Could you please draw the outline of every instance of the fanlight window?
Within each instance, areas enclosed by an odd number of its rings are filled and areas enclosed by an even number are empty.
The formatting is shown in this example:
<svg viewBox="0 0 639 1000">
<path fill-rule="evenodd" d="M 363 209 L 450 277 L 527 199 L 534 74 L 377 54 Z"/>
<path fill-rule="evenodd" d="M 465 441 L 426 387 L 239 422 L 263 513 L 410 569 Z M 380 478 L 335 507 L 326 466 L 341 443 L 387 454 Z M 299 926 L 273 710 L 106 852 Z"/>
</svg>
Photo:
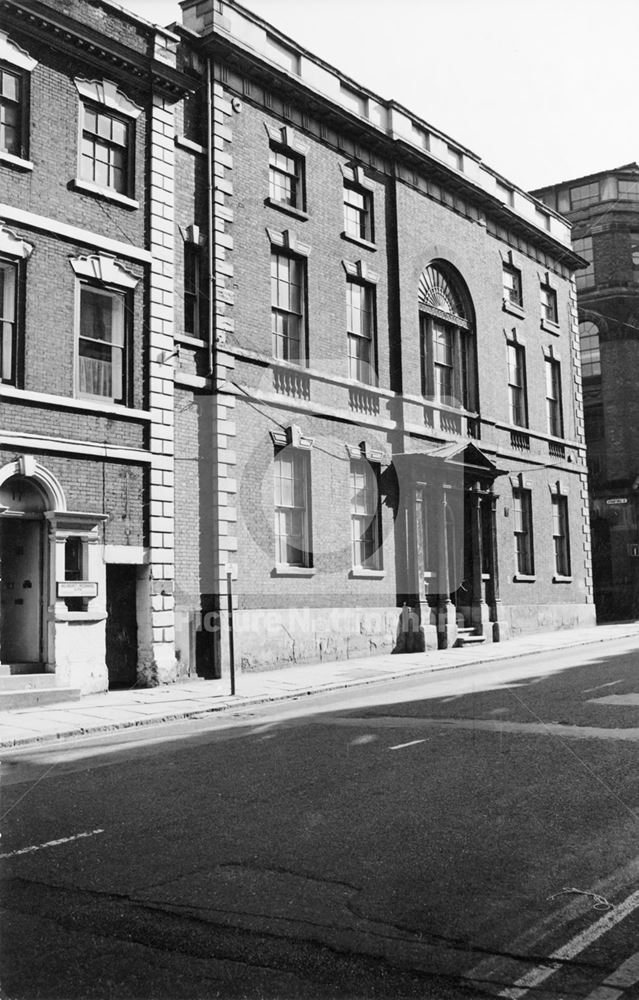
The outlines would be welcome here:
<svg viewBox="0 0 639 1000">
<path fill-rule="evenodd" d="M 475 345 L 471 322 L 472 308 L 461 282 L 451 270 L 431 263 L 423 272 L 419 282 L 418 297 L 422 343 L 422 389 L 423 395 L 443 405 L 473 411 L 477 410 Z"/>
<path fill-rule="evenodd" d="M 452 318 L 462 319 L 467 326 L 467 311 L 463 303 L 462 297 L 449 278 L 438 268 L 434 265 L 429 265 L 422 274 L 420 279 L 418 294 L 420 305 L 429 310 L 449 314 Z"/>
</svg>

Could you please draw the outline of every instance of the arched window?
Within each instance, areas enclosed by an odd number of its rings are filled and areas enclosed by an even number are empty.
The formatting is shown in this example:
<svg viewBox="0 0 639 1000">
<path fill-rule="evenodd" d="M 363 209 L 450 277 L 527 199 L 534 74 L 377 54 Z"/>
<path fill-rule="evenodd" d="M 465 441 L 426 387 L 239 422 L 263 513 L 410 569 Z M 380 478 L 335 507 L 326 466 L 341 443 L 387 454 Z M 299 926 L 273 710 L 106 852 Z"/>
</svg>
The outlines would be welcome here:
<svg viewBox="0 0 639 1000">
<path fill-rule="evenodd" d="M 476 370 L 476 357 L 472 319 L 472 305 L 462 280 L 451 267 L 441 263 L 432 263 L 426 267 L 420 278 L 418 294 L 422 348 L 422 394 L 442 404 L 471 411 L 477 411 Z"/>
<path fill-rule="evenodd" d="M 591 321 L 585 321 L 579 324 L 580 343 L 581 349 L 582 373 L 582 378 L 597 376 L 601 375 L 600 345 L 599 330 L 596 324 Z"/>
</svg>

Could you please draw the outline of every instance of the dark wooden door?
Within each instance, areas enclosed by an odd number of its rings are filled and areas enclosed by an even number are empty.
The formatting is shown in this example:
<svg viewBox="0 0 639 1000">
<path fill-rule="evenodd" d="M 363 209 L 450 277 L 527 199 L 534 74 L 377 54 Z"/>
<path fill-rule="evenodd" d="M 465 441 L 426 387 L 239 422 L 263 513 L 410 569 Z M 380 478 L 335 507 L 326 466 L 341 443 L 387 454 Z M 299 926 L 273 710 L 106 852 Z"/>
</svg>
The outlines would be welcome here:
<svg viewBox="0 0 639 1000">
<path fill-rule="evenodd" d="M 107 607 L 106 640 L 106 659 L 110 688 L 135 686 L 137 677 L 136 567 L 132 565 L 106 565 Z"/>
</svg>

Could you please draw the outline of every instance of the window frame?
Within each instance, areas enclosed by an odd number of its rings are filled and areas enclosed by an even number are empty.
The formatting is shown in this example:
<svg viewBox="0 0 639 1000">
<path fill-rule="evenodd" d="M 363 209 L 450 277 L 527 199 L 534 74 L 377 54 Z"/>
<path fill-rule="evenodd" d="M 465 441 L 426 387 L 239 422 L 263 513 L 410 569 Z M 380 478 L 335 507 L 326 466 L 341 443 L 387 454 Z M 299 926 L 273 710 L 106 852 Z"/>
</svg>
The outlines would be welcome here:
<svg viewBox="0 0 639 1000">
<path fill-rule="evenodd" d="M 307 271 L 306 258 L 290 253 L 279 247 L 272 246 L 270 262 L 271 270 L 271 343 L 272 355 L 275 360 L 303 366 L 308 365 L 307 324 Z M 298 270 L 299 280 L 295 283 L 288 281 L 288 287 L 297 287 L 299 291 L 299 311 L 283 308 L 279 301 L 279 296 L 274 292 L 280 288 L 280 277 L 273 274 L 274 261 L 278 261 L 277 268 L 279 272 L 279 261 L 289 261 L 289 268 L 294 265 Z M 274 320 L 276 316 L 296 317 L 300 336 L 296 339 L 299 345 L 298 357 L 291 357 L 290 347 L 287 351 L 278 352 L 278 344 L 281 339 L 283 345 L 295 342 L 288 334 L 281 334 L 275 329 Z M 273 299 L 278 299 L 277 305 Z M 289 292 L 289 302 L 291 297 Z"/>
<path fill-rule="evenodd" d="M 11 296 L 12 300 L 12 318 L 7 320 L 4 316 L 4 295 L 0 306 L 0 384 L 17 386 L 19 382 L 22 334 L 22 278 L 23 266 L 21 261 L 0 253 L 0 270 L 9 272 L 12 276 Z M 5 347 L 8 343 L 9 365 L 5 356 Z M 11 329 L 6 330 L 5 325 Z"/>
<path fill-rule="evenodd" d="M 568 506 L 568 497 L 562 493 L 553 493 L 551 498 L 552 504 L 552 519 L 553 541 L 555 572 L 555 579 L 571 580 L 570 540 Z"/>
<path fill-rule="evenodd" d="M 545 361 L 546 393 L 546 406 L 547 428 L 549 435 L 563 439 L 564 434 L 563 405 L 561 379 L 561 364 L 558 358 L 546 356 Z"/>
<path fill-rule="evenodd" d="M 535 575 L 534 540 L 531 490 L 522 486 L 513 486 L 512 490 L 513 502 L 513 526 L 515 565 L 516 569 L 515 579 L 533 579 Z"/>
<path fill-rule="evenodd" d="M 348 354 L 348 377 L 362 385 L 378 385 L 377 350 L 376 291 L 374 284 L 357 279 L 348 275 L 346 281 L 346 323 Z M 360 317 L 367 317 L 368 332 L 362 332 L 361 325 L 359 331 L 355 329 L 353 318 L 356 312 L 352 299 L 353 293 L 356 288 L 361 290 L 366 308 L 360 308 L 357 312 Z M 368 360 L 358 357 L 351 349 L 364 343 L 368 343 Z"/>
<path fill-rule="evenodd" d="M 523 297 L 523 287 L 522 274 L 521 270 L 512 264 L 507 262 L 503 262 L 502 267 L 503 299 L 506 307 L 515 306 L 517 310 L 523 310 L 524 306 Z M 516 288 L 516 297 L 513 297 L 513 290 L 507 284 L 506 280 L 507 276 L 513 277 Z"/>
<path fill-rule="evenodd" d="M 510 423 L 514 426 L 522 428 L 529 428 L 526 359 L 525 346 L 517 340 L 508 339 L 507 344 L 509 415 Z M 521 410 L 522 420 L 517 420 L 517 414 Z M 518 375 L 521 381 L 515 380 Z M 520 394 L 518 400 L 516 394 Z"/>
<path fill-rule="evenodd" d="M 288 446 L 275 446 L 274 461 L 274 535 L 276 568 L 282 571 L 296 571 L 311 570 L 313 566 L 311 504 L 311 458 L 310 449 Z M 283 492 L 281 486 L 284 479 L 280 471 L 285 460 L 292 463 L 293 475 L 287 480 L 292 483 L 292 503 L 287 504 L 282 503 Z M 280 515 L 298 511 L 301 522 L 301 530 L 298 534 L 280 531 Z M 301 538 L 301 547 L 291 546 L 290 539 Z M 291 560 L 289 549 L 293 548 L 299 553 L 299 558 Z M 297 488 L 303 503 L 295 503 Z M 296 487 L 296 472 L 300 473 L 300 484 Z M 282 543 L 287 551 L 282 552 Z M 287 557 L 281 558 L 283 554 Z"/>
<path fill-rule="evenodd" d="M 547 281 L 540 282 L 540 293 L 541 321 L 542 325 L 546 324 L 553 328 L 558 327 L 558 301 L 557 290 Z"/>
<path fill-rule="evenodd" d="M 29 70 L 0 59 L 0 136 L 3 132 L 2 119 L 2 108 L 6 107 L 10 101 L 17 105 L 17 120 L 16 129 L 18 137 L 16 150 L 12 151 L 0 144 L 0 156 L 13 160 L 28 162 L 29 154 L 30 126 L 30 80 L 31 74 Z M 2 93 L 1 78 L 3 72 L 17 78 L 20 89 L 20 97 L 15 101 L 4 97 Z"/>
<path fill-rule="evenodd" d="M 593 237 L 590 233 L 583 236 L 573 238 L 573 248 L 574 252 L 589 261 L 588 266 L 580 270 L 575 271 L 575 280 L 577 291 L 592 287 L 596 284 L 596 280 L 594 262 L 594 252 Z"/>
<path fill-rule="evenodd" d="M 128 116 L 104 104 L 84 98 L 80 102 L 79 142 L 78 155 L 78 179 L 80 183 L 90 185 L 102 191 L 119 197 L 132 199 L 135 192 L 135 147 L 136 133 L 135 122 Z M 111 127 L 116 121 L 125 128 L 125 144 L 118 144 L 112 137 L 108 140 L 97 131 L 91 133 L 94 146 L 94 155 L 90 158 L 93 165 L 93 177 L 86 176 L 84 172 L 85 154 L 85 133 L 89 131 L 85 126 L 87 112 L 111 120 Z M 124 190 L 120 189 L 112 183 L 103 183 L 95 179 L 95 167 L 100 161 L 95 156 L 96 144 L 110 151 L 124 147 Z M 114 169 L 108 161 L 108 170 Z M 99 129 L 98 120 L 96 116 L 96 129 Z"/>
<path fill-rule="evenodd" d="M 85 535 L 70 534 L 65 537 L 65 550 L 64 581 L 88 581 L 88 544 Z M 87 612 L 90 599 L 84 597 L 68 597 L 63 600 L 68 612 Z M 77 558 L 77 567 L 73 568 L 72 563 L 73 547 Z"/>
<path fill-rule="evenodd" d="M 306 209 L 305 157 L 282 142 L 277 142 L 271 139 L 269 143 L 269 201 L 279 207 L 304 213 Z M 292 200 L 278 196 L 277 186 L 274 182 L 276 175 L 291 179 L 293 183 L 294 196 Z M 278 164 L 273 162 L 273 157 L 279 156 L 291 161 L 293 165 L 293 171 L 285 171 Z"/>
<path fill-rule="evenodd" d="M 351 537 L 351 551 L 352 571 L 358 574 L 377 573 L 383 570 L 382 527 L 381 520 L 381 497 L 379 481 L 380 475 L 379 464 L 370 462 L 365 456 L 357 458 L 351 457 L 349 469 Z M 365 502 L 363 511 L 357 510 L 355 502 L 357 495 L 362 493 L 357 486 L 356 476 L 362 477 L 364 481 L 363 485 Z M 365 545 L 371 548 L 370 554 L 361 558 Z"/>
<path fill-rule="evenodd" d="M 435 315 L 420 307 L 422 376 L 422 396 L 436 404 L 475 413 L 474 358 L 474 341 L 472 329 L 459 326 L 453 317 L 447 319 L 441 315 Z M 436 351 L 435 331 L 437 325 L 449 336 L 450 362 L 435 359 Z M 445 369 L 449 372 L 451 393 L 442 394 L 442 380 L 437 374 Z"/>
<path fill-rule="evenodd" d="M 590 320 L 586 319 L 579 322 L 579 336 L 581 363 L 581 373 L 583 379 L 588 379 L 601 378 L 601 332 L 597 324 Z M 596 338 L 596 348 L 588 347 L 587 352 L 589 360 L 585 360 L 585 351 L 583 345 L 584 340 L 592 341 Z M 581 329 L 587 325 L 594 329 L 594 334 L 590 329 L 586 332 Z"/>
<path fill-rule="evenodd" d="M 183 244 L 183 331 L 185 335 L 198 339 L 205 339 L 207 320 L 205 301 L 207 294 L 206 276 L 204 268 L 205 262 L 202 245 L 192 240 L 185 240 Z M 192 324 L 188 326 L 187 319 L 192 314 Z M 193 287 L 191 288 L 191 278 Z"/>
<path fill-rule="evenodd" d="M 354 180 L 349 179 L 345 177 L 343 181 L 343 217 L 344 229 L 343 234 L 346 238 L 372 245 L 375 241 L 374 212 L 374 200 L 373 191 Z M 347 193 L 358 195 L 362 200 L 361 207 L 348 200 Z M 357 214 L 358 223 L 354 221 L 354 217 L 349 216 L 348 209 Z"/>
<path fill-rule="evenodd" d="M 131 311 L 130 292 L 122 288 L 80 277 L 77 282 L 76 297 L 75 376 L 74 381 L 75 397 L 105 404 L 130 406 L 130 393 L 129 388 L 131 352 L 131 334 L 130 315 Z M 80 343 L 83 341 L 111 346 L 111 381 L 113 390 L 113 348 L 120 349 L 120 394 L 116 396 L 113 391 L 108 395 L 81 390 L 81 360 Z M 110 341 L 87 337 L 82 334 L 82 298 L 84 289 L 95 294 L 110 298 L 117 303 L 121 321 L 121 345 Z M 113 324 L 110 335 L 113 336 Z"/>
</svg>

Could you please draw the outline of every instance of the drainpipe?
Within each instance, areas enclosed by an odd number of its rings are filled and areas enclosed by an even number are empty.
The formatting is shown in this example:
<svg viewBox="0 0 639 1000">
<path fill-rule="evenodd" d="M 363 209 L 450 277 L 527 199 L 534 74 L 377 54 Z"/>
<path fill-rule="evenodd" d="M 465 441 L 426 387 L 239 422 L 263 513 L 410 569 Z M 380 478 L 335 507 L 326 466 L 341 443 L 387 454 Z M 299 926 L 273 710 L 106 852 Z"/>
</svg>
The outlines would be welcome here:
<svg viewBox="0 0 639 1000">
<path fill-rule="evenodd" d="M 212 382 L 212 392 L 216 392 L 215 379 L 215 271 L 215 227 L 214 186 L 214 151 L 212 94 L 213 67 L 211 58 L 207 55 L 206 72 L 206 79 L 207 95 L 206 104 L 207 126 L 207 178 L 208 276 L 208 376 Z"/>
</svg>

